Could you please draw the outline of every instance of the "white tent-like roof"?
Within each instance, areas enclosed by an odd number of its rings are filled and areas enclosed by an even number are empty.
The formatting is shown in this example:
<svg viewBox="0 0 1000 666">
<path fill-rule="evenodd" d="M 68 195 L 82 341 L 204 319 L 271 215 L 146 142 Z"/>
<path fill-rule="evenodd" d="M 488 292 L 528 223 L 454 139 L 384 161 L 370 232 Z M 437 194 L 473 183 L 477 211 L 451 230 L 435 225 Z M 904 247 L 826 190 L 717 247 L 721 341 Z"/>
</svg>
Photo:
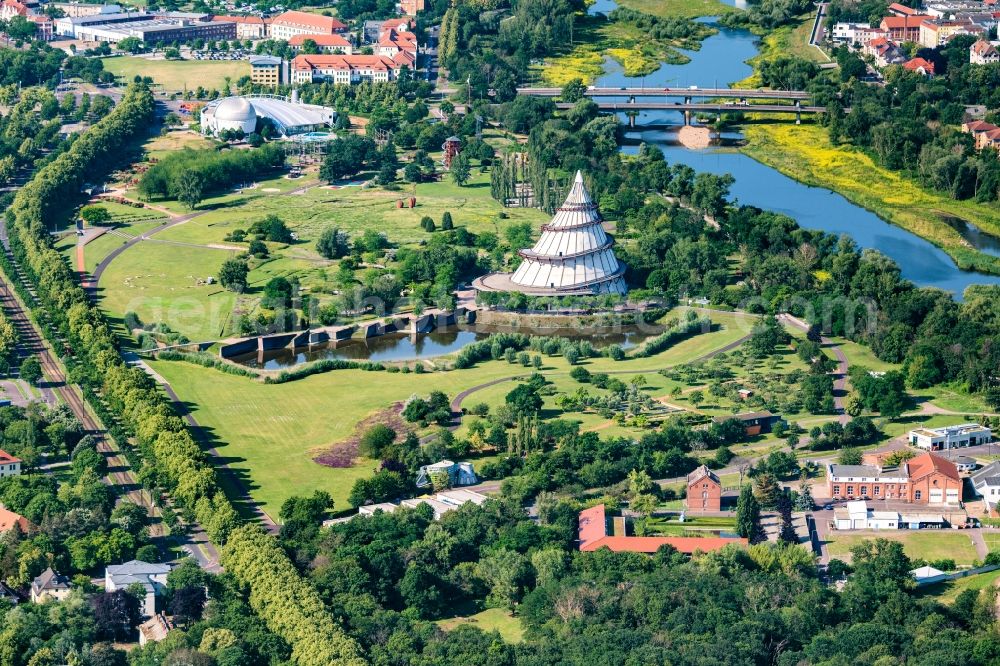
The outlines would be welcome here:
<svg viewBox="0 0 1000 666">
<path fill-rule="evenodd" d="M 542 236 L 530 250 L 519 251 L 524 260 L 510 279 L 514 286 L 533 293 L 542 290 L 550 290 L 555 294 L 562 292 L 580 292 L 625 294 L 627 290 L 623 277 L 624 267 L 618 261 L 612 249 L 613 241 L 604 231 L 597 208 L 584 184 L 582 174 L 578 171 L 567 198 L 551 221 L 542 227 Z"/>
</svg>

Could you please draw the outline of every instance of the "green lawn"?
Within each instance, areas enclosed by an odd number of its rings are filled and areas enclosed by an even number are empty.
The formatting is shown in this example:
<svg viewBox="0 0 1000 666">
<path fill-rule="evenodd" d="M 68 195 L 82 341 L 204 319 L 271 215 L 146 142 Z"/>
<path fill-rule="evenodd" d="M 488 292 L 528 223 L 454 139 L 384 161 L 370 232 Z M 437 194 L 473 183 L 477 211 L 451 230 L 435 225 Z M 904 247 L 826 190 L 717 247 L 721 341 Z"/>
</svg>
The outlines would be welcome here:
<svg viewBox="0 0 1000 666">
<path fill-rule="evenodd" d="M 233 467 L 248 478 L 254 496 L 272 516 L 286 498 L 320 489 L 332 493 L 338 510 L 346 508 L 346 499 L 353 481 L 372 472 L 371 462 L 361 461 L 351 469 L 332 469 L 313 463 L 311 454 L 348 437 L 360 420 L 399 401 L 437 389 L 453 396 L 464 389 L 495 379 L 532 372 L 499 360 L 482 363 L 474 368 L 418 375 L 354 370 L 335 371 L 284 384 L 270 385 L 182 362 L 155 361 L 150 364 L 170 383 L 181 398 L 189 403 L 196 418 L 216 438 L 222 455 L 233 460 Z M 648 358 L 616 362 L 609 359 L 592 359 L 587 366 L 593 371 L 623 371 L 624 378 L 643 373 L 654 387 L 663 377 L 655 374 L 657 368 L 687 361 L 740 337 L 743 332 L 725 328 L 684 341 L 659 355 Z M 546 357 L 543 372 L 561 385 L 567 386 L 569 366 L 561 357 Z M 514 383 L 504 383 L 470 396 L 467 405 L 482 401 L 499 405 Z"/>
<path fill-rule="evenodd" d="M 1000 576 L 1000 569 L 989 572 L 970 576 L 953 581 L 949 581 L 928 586 L 921 589 L 920 596 L 931 596 L 936 598 L 939 602 L 948 604 L 953 603 L 958 596 L 965 590 L 981 590 L 995 585 Z"/>
<path fill-rule="evenodd" d="M 519 643 L 523 641 L 524 630 L 519 618 L 510 615 L 506 610 L 491 608 L 472 615 L 439 620 L 435 623 L 444 630 L 449 631 L 461 625 L 469 624 L 477 627 L 487 632 L 497 631 L 507 643 Z"/>
<path fill-rule="evenodd" d="M 965 414 L 978 414 L 995 412 L 996 410 L 991 409 L 979 395 L 969 393 L 963 386 L 956 384 L 943 384 L 922 390 L 911 390 L 910 392 L 919 399 L 926 399 L 940 408 Z"/>
<path fill-rule="evenodd" d="M 847 358 L 850 366 L 861 366 L 877 372 L 884 372 L 892 370 L 899 370 L 902 366 L 899 364 L 894 364 L 883 361 L 877 358 L 868 346 L 862 345 L 842 338 L 832 337 L 831 341 L 835 343 L 843 352 Z M 833 352 L 827 347 L 829 355 L 833 358 Z"/>
<path fill-rule="evenodd" d="M 991 529 L 984 529 L 982 533 L 985 542 L 990 552 L 996 551 L 1000 551 L 1000 531 L 996 531 Z"/>
<path fill-rule="evenodd" d="M 850 548 L 866 540 L 884 538 L 901 542 L 907 555 L 912 559 L 922 559 L 928 561 L 943 559 L 952 559 L 959 565 L 971 565 L 977 558 L 976 550 L 970 538 L 966 533 L 958 531 L 930 530 L 923 531 L 869 532 L 862 534 L 845 534 L 835 533 L 831 534 L 832 541 L 827 544 L 830 556 L 850 562 Z"/>
<path fill-rule="evenodd" d="M 440 223 L 444 211 L 451 212 L 454 223 L 476 233 L 492 230 L 502 235 L 507 226 L 526 221 L 537 229 L 549 217 L 536 209 L 508 209 L 501 218 L 502 207 L 489 196 L 488 174 L 477 173 L 466 188 L 447 181 L 416 186 L 416 208 L 397 208 L 397 201 L 409 197 L 409 192 L 356 187 L 329 188 L 310 178 L 291 180 L 280 176 L 260 181 L 254 189 L 227 192 L 205 200 L 198 206 L 199 216 L 157 234 L 152 241 L 144 241 L 124 252 L 109 266 L 101 281 L 102 305 L 114 318 L 134 309 L 146 321 L 161 321 L 193 340 L 218 339 L 232 333 L 231 313 L 237 302 L 235 295 L 215 285 L 199 284 L 199 280 L 216 275 L 223 261 L 231 255 L 233 243 L 224 239 L 236 228 L 246 229 L 254 222 L 272 213 L 282 218 L 300 239 L 290 246 L 269 243 L 272 259 L 250 272 L 251 289 L 240 301 L 240 308 L 253 310 L 258 300 L 259 287 L 274 276 L 298 277 L 304 286 L 326 281 L 336 267 L 315 252 L 315 242 L 322 230 L 333 224 L 355 237 L 372 228 L 386 233 L 394 244 L 414 246 L 430 237 L 418 224 L 427 214 Z M 125 240 L 112 235 L 93 240 L 84 255 L 90 269 Z M 75 237 L 66 239 L 60 249 L 75 263 Z M 158 201 L 154 204 L 182 214 L 190 212 L 174 201 Z M 161 217 L 142 228 L 121 228 L 124 232 L 134 236 L 163 221 Z M 122 208 L 147 216 L 160 214 L 150 210 Z M 188 247 L 158 241 L 171 241 L 203 247 Z"/>
<path fill-rule="evenodd" d="M 195 90 L 200 86 L 208 90 L 217 89 L 221 90 L 225 84 L 225 78 L 229 77 L 233 86 L 240 77 L 251 74 L 248 61 L 204 61 L 192 60 L 176 61 L 158 60 L 129 56 L 115 56 L 103 59 L 104 68 L 114 74 L 124 82 L 130 82 L 136 75 L 153 77 L 154 83 L 169 91 L 178 91 Z"/>
<path fill-rule="evenodd" d="M 221 264 L 234 253 L 223 250 L 179 246 L 151 241 L 142 241 L 122 253 L 108 266 L 99 283 L 102 307 L 113 318 L 120 317 L 130 310 L 136 312 L 144 322 L 165 322 L 174 330 L 198 341 L 217 339 L 223 335 L 236 300 L 236 294 L 223 288 L 217 283 L 205 285 L 205 278 L 217 275 Z"/>
</svg>

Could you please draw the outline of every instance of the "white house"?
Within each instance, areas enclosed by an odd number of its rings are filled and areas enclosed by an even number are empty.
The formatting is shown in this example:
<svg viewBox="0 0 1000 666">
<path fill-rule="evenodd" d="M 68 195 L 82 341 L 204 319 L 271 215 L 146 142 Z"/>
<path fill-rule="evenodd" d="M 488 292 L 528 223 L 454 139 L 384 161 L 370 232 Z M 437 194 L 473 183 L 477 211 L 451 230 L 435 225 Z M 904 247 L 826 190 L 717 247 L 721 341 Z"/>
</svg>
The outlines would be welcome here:
<svg viewBox="0 0 1000 666">
<path fill-rule="evenodd" d="M 839 530 L 851 530 L 868 529 L 872 530 L 887 529 L 899 529 L 900 523 L 900 515 L 894 511 L 873 511 L 865 501 L 848 501 L 846 507 L 835 510 L 835 527 Z"/>
<path fill-rule="evenodd" d="M 144 617 L 151 617 L 156 614 L 155 603 L 156 596 L 162 593 L 165 588 L 171 567 L 167 564 L 153 564 L 137 560 L 133 560 L 120 565 L 110 565 L 106 568 L 105 583 L 105 592 L 111 592 L 121 589 L 126 589 L 130 586 L 137 583 L 143 586 L 147 592 L 141 608 Z"/>
<path fill-rule="evenodd" d="M 958 425 L 935 428 L 919 428 L 909 432 L 909 440 L 911 445 L 931 451 L 949 450 L 949 449 L 987 444 L 992 440 L 992 433 L 990 428 L 974 423 L 967 423 Z"/>
<path fill-rule="evenodd" d="M 475 473 L 472 463 L 466 462 L 455 463 L 449 460 L 443 460 L 436 463 L 425 465 L 420 468 L 416 482 L 417 487 L 425 487 L 432 484 L 432 475 L 440 473 L 448 474 L 450 486 L 475 485 L 479 480 Z"/>
<path fill-rule="evenodd" d="M 438 493 L 433 497 L 414 498 L 404 500 L 398 504 L 392 503 L 382 503 L 363 506 L 358 508 L 358 515 L 367 516 L 373 516 L 378 510 L 387 513 L 392 513 L 402 506 L 410 508 L 416 508 L 423 504 L 431 506 L 434 511 L 434 519 L 437 520 L 447 513 L 460 507 L 470 502 L 481 506 L 489 497 L 480 493 L 465 489 L 454 489 Z M 327 521 L 324 525 L 331 524 L 335 521 Z"/>
<path fill-rule="evenodd" d="M 996 461 L 971 474 L 969 480 L 972 485 L 976 495 L 983 498 L 987 511 L 990 511 L 1000 503 L 1000 461 Z"/>
<path fill-rule="evenodd" d="M 0 449 L 0 478 L 11 476 L 17 476 L 21 474 L 21 460 Z"/>
<path fill-rule="evenodd" d="M 981 65 L 991 64 L 1000 62 L 1000 52 L 993 44 L 986 40 L 980 39 L 975 42 L 970 48 L 970 63 Z"/>
<path fill-rule="evenodd" d="M 841 22 L 834 25 L 831 34 L 832 40 L 840 42 L 850 44 L 858 42 L 857 33 L 858 29 L 867 30 L 871 28 L 870 23 L 859 23 Z"/>
<path fill-rule="evenodd" d="M 966 456 L 955 456 L 948 459 L 955 465 L 959 472 L 969 473 L 975 470 L 978 466 L 976 459 Z"/>
<path fill-rule="evenodd" d="M 439 520 L 447 513 L 456 509 L 455 505 L 443 502 L 433 498 L 415 498 L 413 499 L 405 499 L 399 505 L 415 509 L 424 504 L 429 505 L 434 511 L 433 520 Z"/>
</svg>

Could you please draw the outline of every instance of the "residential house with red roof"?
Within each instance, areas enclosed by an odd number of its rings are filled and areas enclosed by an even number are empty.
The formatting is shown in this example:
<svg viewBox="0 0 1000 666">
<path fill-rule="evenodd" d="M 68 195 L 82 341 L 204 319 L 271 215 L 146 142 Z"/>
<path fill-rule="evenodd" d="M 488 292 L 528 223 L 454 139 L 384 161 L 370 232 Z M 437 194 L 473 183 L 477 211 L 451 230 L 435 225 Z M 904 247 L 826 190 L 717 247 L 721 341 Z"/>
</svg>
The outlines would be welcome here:
<svg viewBox="0 0 1000 666">
<path fill-rule="evenodd" d="M 306 40 L 312 40 L 317 45 L 318 49 L 321 53 L 333 53 L 347 55 L 353 54 L 353 44 L 340 34 L 320 35 L 314 35 L 300 34 L 292 37 L 288 42 L 290 47 L 297 51 L 301 50 Z"/>
<path fill-rule="evenodd" d="M 903 64 L 903 68 L 909 71 L 917 73 L 927 77 L 933 77 L 935 73 L 935 67 L 934 63 L 920 57 L 916 57 L 907 61 Z"/>
<path fill-rule="evenodd" d="M 0 506 L 0 534 L 6 533 L 16 526 L 19 527 L 22 533 L 27 533 L 33 525 L 24 516 Z"/>
<path fill-rule="evenodd" d="M 17 0 L 3 0 L 0 3 L 0 20 L 8 20 L 16 16 L 22 16 L 27 17 L 30 13 L 27 6 Z"/>
<path fill-rule="evenodd" d="M 1 449 L 0 450 L 0 478 L 11 476 L 17 476 L 21 474 L 21 467 L 22 461 L 18 458 Z"/>
<path fill-rule="evenodd" d="M 970 48 L 970 63 L 980 65 L 992 64 L 1000 62 L 1000 53 L 994 45 L 984 39 L 979 39 Z"/>
<path fill-rule="evenodd" d="M 337 18 L 291 10 L 283 13 L 271 19 L 268 29 L 269 38 L 287 41 L 297 35 L 324 35 L 342 33 L 347 30 L 347 26 Z"/>
<path fill-rule="evenodd" d="M 603 503 L 580 512 L 578 529 L 579 551 L 590 552 L 606 548 L 614 552 L 630 552 L 651 554 L 655 553 L 663 546 L 671 546 L 681 553 L 692 554 L 699 552 L 713 552 L 721 549 L 728 545 L 747 546 L 747 539 L 718 537 L 647 537 L 608 535 L 606 507 Z"/>
<path fill-rule="evenodd" d="M 889 65 L 903 63 L 906 59 L 902 50 L 896 43 L 885 37 L 881 37 L 865 43 L 862 49 L 862 53 L 873 58 L 878 67 L 885 67 Z"/>
<path fill-rule="evenodd" d="M 416 37 L 414 33 L 393 28 L 383 29 L 380 33 L 378 41 L 374 48 L 375 54 L 385 56 L 390 58 L 394 58 L 400 53 L 404 53 L 412 57 L 413 62 L 415 62 L 417 53 L 417 48 Z"/>
</svg>

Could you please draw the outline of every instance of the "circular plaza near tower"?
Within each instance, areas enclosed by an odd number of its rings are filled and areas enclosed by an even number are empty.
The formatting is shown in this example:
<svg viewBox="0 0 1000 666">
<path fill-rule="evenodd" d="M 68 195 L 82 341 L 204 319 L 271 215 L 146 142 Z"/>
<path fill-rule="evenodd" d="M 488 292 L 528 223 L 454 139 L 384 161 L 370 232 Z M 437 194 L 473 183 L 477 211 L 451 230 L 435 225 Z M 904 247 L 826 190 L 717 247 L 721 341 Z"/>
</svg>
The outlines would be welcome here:
<svg viewBox="0 0 1000 666">
<path fill-rule="evenodd" d="M 542 226 L 541 237 L 532 248 L 518 251 L 523 261 L 514 273 L 492 273 L 476 279 L 473 284 L 476 290 L 484 292 L 518 292 L 532 296 L 550 296 L 616 294 L 623 295 L 628 291 L 623 278 L 625 268 L 614 255 L 612 238 L 605 232 L 600 215 L 583 181 L 582 174 L 578 171 L 566 200 L 549 223 Z"/>
</svg>

